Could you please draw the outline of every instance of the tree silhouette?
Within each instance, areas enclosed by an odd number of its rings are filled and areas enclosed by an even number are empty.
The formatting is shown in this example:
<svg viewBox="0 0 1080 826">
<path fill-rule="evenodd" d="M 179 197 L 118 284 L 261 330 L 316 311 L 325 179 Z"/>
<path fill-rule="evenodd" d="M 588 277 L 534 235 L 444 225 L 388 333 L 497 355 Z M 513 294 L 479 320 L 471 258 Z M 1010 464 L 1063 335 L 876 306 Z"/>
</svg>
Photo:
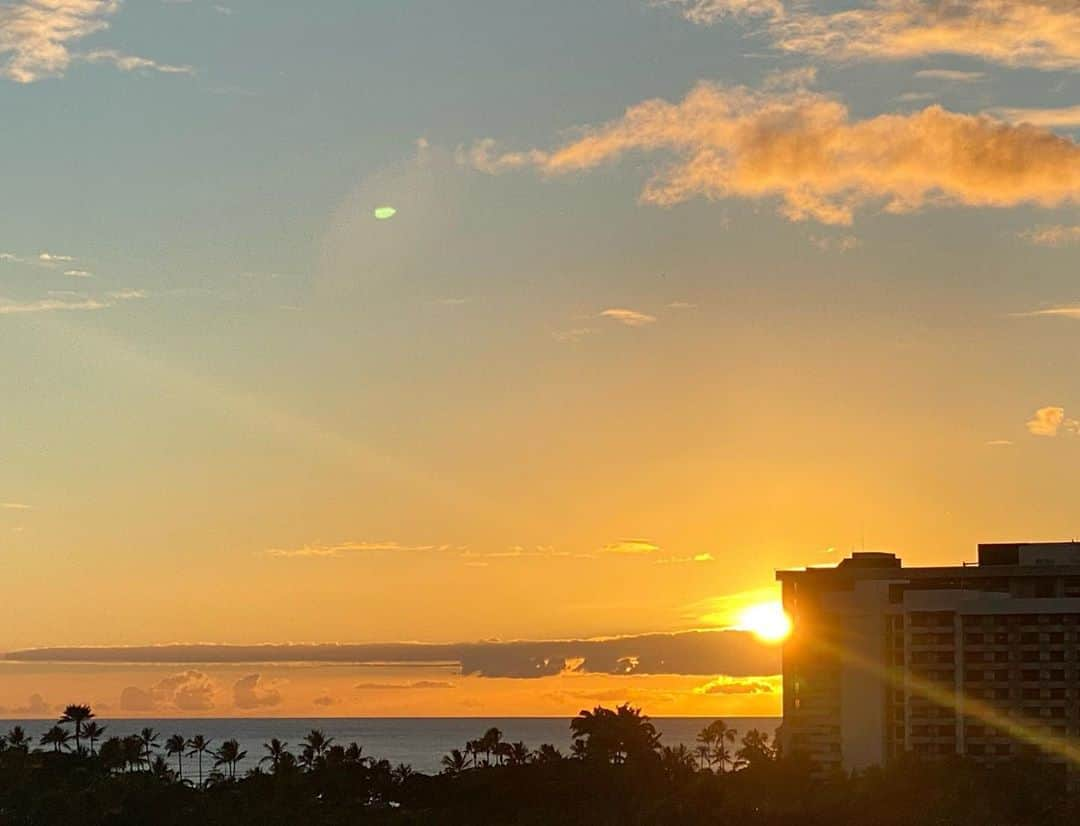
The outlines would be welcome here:
<svg viewBox="0 0 1080 826">
<path fill-rule="evenodd" d="M 741 738 L 741 746 L 736 753 L 736 757 L 740 764 L 753 768 L 775 762 L 777 757 L 777 751 L 775 745 L 770 743 L 768 735 L 757 729 L 751 729 Z"/>
<path fill-rule="evenodd" d="M 121 741 L 121 745 L 124 764 L 132 771 L 141 767 L 143 762 L 145 749 L 144 743 L 141 737 L 137 735 L 125 736 Z"/>
<path fill-rule="evenodd" d="M 735 743 L 737 733 L 722 720 L 716 720 L 700 732 L 697 737 L 698 742 L 709 750 L 710 765 L 714 764 L 718 765 L 720 772 L 724 773 L 727 766 L 732 764 L 731 753 L 728 748 L 728 743 Z"/>
<path fill-rule="evenodd" d="M 27 751 L 31 743 L 31 739 L 22 726 L 16 725 L 10 729 L 5 738 L 9 747 L 14 750 Z"/>
<path fill-rule="evenodd" d="M 452 749 L 449 753 L 443 756 L 440 763 L 443 767 L 443 773 L 451 775 L 458 775 L 467 769 L 468 764 L 468 760 L 465 754 L 459 749 Z"/>
<path fill-rule="evenodd" d="M 143 748 L 146 765 L 148 770 L 151 768 L 152 758 L 153 756 L 152 751 L 158 744 L 158 733 L 153 729 L 145 726 L 137 736 Z"/>
<path fill-rule="evenodd" d="M 536 751 L 534 755 L 534 761 L 540 763 L 544 763 L 548 764 L 557 762 L 564 759 L 561 751 L 556 747 L 551 744 L 544 743 Z"/>
<path fill-rule="evenodd" d="M 518 741 L 508 745 L 506 752 L 507 759 L 510 764 L 518 766 L 528 763 L 532 758 L 532 753 L 523 741 Z"/>
<path fill-rule="evenodd" d="M 203 766 L 202 759 L 204 754 L 210 751 L 210 745 L 212 741 L 199 734 L 188 740 L 187 745 L 189 749 L 187 756 L 197 756 L 198 766 L 198 781 L 200 788 L 203 784 Z"/>
<path fill-rule="evenodd" d="M 67 749 L 73 736 L 65 729 L 58 725 L 54 725 L 46 732 L 41 737 L 39 743 L 43 746 L 52 745 L 55 753 L 60 753 L 63 749 Z"/>
<path fill-rule="evenodd" d="M 225 765 L 228 771 L 228 778 L 234 781 L 237 764 L 246 757 L 247 752 L 240 749 L 238 741 L 234 739 L 230 739 L 223 742 L 220 748 L 214 753 L 215 759 L 215 767 Z"/>
<path fill-rule="evenodd" d="M 183 783 L 182 758 L 187 745 L 184 736 L 179 734 L 174 734 L 167 739 L 165 743 L 165 751 L 168 756 L 176 756 L 178 761 L 177 774 L 178 779 Z"/>
<path fill-rule="evenodd" d="M 613 710 L 598 706 L 592 711 L 583 710 L 571 723 L 571 730 L 574 737 L 572 749 L 575 756 L 584 759 L 595 759 L 618 764 L 656 759 L 660 744 L 659 735 L 647 716 L 628 704 L 622 704 Z"/>
<path fill-rule="evenodd" d="M 288 754 L 287 747 L 288 744 L 277 738 L 272 738 L 269 743 L 265 743 L 263 747 L 267 752 L 267 755 L 260 759 L 259 764 L 270 763 L 271 771 L 277 775 L 281 767 L 283 759 Z"/>
<path fill-rule="evenodd" d="M 82 733 L 87 739 L 89 743 L 89 749 L 92 756 L 95 752 L 95 743 L 98 739 L 102 738 L 108 726 L 101 726 L 94 719 L 84 724 Z"/>
<path fill-rule="evenodd" d="M 484 751 L 486 763 L 490 764 L 491 755 L 494 753 L 500 764 L 502 763 L 502 756 L 500 753 L 500 746 L 502 742 L 502 731 L 495 727 L 487 729 L 480 741 L 482 750 Z"/>
<path fill-rule="evenodd" d="M 76 752 L 81 752 L 81 739 L 83 732 L 83 725 L 95 716 L 90 706 L 83 704 L 75 704 L 66 706 L 59 720 L 59 724 L 74 723 L 74 735 Z"/>
</svg>

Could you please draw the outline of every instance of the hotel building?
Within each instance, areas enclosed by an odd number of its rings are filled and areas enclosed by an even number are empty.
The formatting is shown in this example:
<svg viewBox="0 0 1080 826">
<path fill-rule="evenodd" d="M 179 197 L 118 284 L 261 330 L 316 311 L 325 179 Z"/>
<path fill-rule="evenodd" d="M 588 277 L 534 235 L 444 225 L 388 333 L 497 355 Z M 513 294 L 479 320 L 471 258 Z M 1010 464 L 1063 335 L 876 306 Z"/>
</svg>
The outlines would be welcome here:
<svg viewBox="0 0 1080 826">
<path fill-rule="evenodd" d="M 793 632 L 783 647 L 783 721 L 781 741 L 786 753 L 801 752 L 810 757 L 822 772 L 855 770 L 885 763 L 906 751 L 931 758 L 958 754 L 989 763 L 1027 754 L 1040 755 L 1065 768 L 1064 745 L 1080 737 L 1080 543 L 980 544 L 977 563 L 951 567 L 903 567 L 900 559 L 889 553 L 855 553 L 835 567 L 778 572 L 784 606 L 793 621 Z"/>
</svg>

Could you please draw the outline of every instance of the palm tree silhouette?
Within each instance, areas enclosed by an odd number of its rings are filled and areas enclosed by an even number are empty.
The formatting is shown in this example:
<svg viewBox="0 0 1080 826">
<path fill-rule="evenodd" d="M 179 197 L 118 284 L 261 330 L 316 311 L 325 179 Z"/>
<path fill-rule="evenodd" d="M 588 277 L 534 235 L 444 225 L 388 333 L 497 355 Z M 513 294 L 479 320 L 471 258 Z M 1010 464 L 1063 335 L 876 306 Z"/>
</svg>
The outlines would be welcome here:
<svg viewBox="0 0 1080 826">
<path fill-rule="evenodd" d="M 83 724 L 91 719 L 95 716 L 90 706 L 83 704 L 73 704 L 66 707 L 59 720 L 59 724 L 74 723 L 74 735 L 76 752 L 81 752 L 81 738 L 83 731 Z"/>
<path fill-rule="evenodd" d="M 460 750 L 455 748 L 441 758 L 441 763 L 443 767 L 443 773 L 450 775 L 458 775 L 467 769 L 467 756 Z"/>
<path fill-rule="evenodd" d="M 736 731 L 728 726 L 723 720 L 716 720 L 700 732 L 697 738 L 698 742 L 709 749 L 709 758 L 710 766 L 715 762 L 718 766 L 721 774 L 725 772 L 725 766 L 731 763 L 731 754 L 727 747 L 728 743 L 734 743 L 736 739 Z"/>
<path fill-rule="evenodd" d="M 58 725 L 53 725 L 46 733 L 42 735 L 39 742 L 43 746 L 52 745 L 55 753 L 60 753 L 62 749 L 69 748 L 69 744 L 72 736 L 67 730 Z"/>
<path fill-rule="evenodd" d="M 144 727 L 137 736 L 144 750 L 147 769 L 151 769 L 152 757 L 152 749 L 158 745 L 158 733 L 149 727 Z"/>
<path fill-rule="evenodd" d="M 106 730 L 107 726 L 100 726 L 96 721 L 92 720 L 83 726 L 83 735 L 88 739 L 91 756 L 95 753 L 95 742 L 103 736 Z"/>
<path fill-rule="evenodd" d="M 247 752 L 240 749 L 238 741 L 234 739 L 230 739 L 223 742 L 222 746 L 214 753 L 215 759 L 215 767 L 225 765 L 228 770 L 228 776 L 230 780 L 235 779 L 235 772 L 238 763 L 246 757 Z"/>
<path fill-rule="evenodd" d="M 121 748 L 123 760 L 129 771 L 134 770 L 141 767 L 143 760 L 143 743 L 139 736 L 135 735 L 130 735 L 123 738 L 121 742 Z"/>
<path fill-rule="evenodd" d="M 198 779 L 200 788 L 203 783 L 202 755 L 210 750 L 210 745 L 212 741 L 199 734 L 188 740 L 187 745 L 189 749 L 188 756 L 197 756 L 198 762 Z"/>
<path fill-rule="evenodd" d="M 502 733 L 497 727 L 492 727 L 487 730 L 481 739 L 482 746 L 485 753 L 486 762 L 490 764 L 490 756 L 494 752 L 500 763 L 502 762 L 502 756 L 499 748 L 502 741 Z"/>
<path fill-rule="evenodd" d="M 272 738 L 269 743 L 265 743 L 263 747 L 267 751 L 267 755 L 260 759 L 259 765 L 269 762 L 273 773 L 277 774 L 287 751 L 288 744 L 277 738 Z"/>
<path fill-rule="evenodd" d="M 177 774 L 179 781 L 183 783 L 182 759 L 186 746 L 186 741 L 182 734 L 174 734 L 167 739 L 165 745 L 165 751 L 168 756 L 176 755 L 178 762 L 178 769 Z"/>
<path fill-rule="evenodd" d="M 27 751 L 31 743 L 31 739 L 22 726 L 16 725 L 10 729 L 5 738 L 9 747 L 14 750 Z"/>
<path fill-rule="evenodd" d="M 312 729 L 303 739 L 304 744 L 309 747 L 316 758 L 322 757 L 324 753 L 330 746 L 333 743 L 334 737 L 327 737 L 323 731 L 319 729 Z"/>
<path fill-rule="evenodd" d="M 519 741 L 509 744 L 507 751 L 507 757 L 510 764 L 518 766 L 528 763 L 532 758 L 532 754 L 524 742 Z"/>
</svg>

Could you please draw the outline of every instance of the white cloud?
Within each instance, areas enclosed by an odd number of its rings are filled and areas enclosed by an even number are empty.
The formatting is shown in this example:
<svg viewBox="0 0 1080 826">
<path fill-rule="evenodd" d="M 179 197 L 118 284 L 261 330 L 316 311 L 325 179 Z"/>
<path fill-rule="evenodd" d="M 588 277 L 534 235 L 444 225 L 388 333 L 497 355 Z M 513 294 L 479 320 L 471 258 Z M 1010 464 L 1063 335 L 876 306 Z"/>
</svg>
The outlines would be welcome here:
<svg viewBox="0 0 1080 826">
<path fill-rule="evenodd" d="M 727 17 L 783 17 L 784 8 L 780 0 L 653 0 L 652 6 L 676 7 L 686 20 L 695 23 L 708 25 Z"/>
<path fill-rule="evenodd" d="M 602 311 L 599 315 L 604 318 L 610 319 L 618 322 L 626 326 L 637 327 L 645 326 L 656 322 L 657 318 L 651 315 L 633 310 L 624 308 L 610 308 Z"/>
<path fill-rule="evenodd" d="M 69 269 L 64 272 L 64 275 L 72 277 L 87 278 L 92 276 L 92 273 L 90 271 L 78 269 Z"/>
<path fill-rule="evenodd" d="M 31 510 L 32 506 L 23 503 L 13 502 L 4 502 L 0 504 L 0 509 L 7 510 L 17 510 L 22 511 Z"/>
<path fill-rule="evenodd" d="M 11 253 L 3 252 L 5 253 L 0 253 L 0 262 L 18 263 L 22 263 L 25 259 L 21 257 Z"/>
<path fill-rule="evenodd" d="M 988 110 L 991 115 L 1013 123 L 1024 123 L 1047 128 L 1080 128 L 1080 104 L 1068 107 L 1050 108 L 1031 108 L 999 107 Z"/>
<path fill-rule="evenodd" d="M 160 63 L 151 59 L 123 54 L 114 50 L 95 50 L 80 56 L 81 60 L 93 64 L 106 64 L 111 65 L 123 71 L 136 71 L 143 70 L 169 74 L 193 75 L 195 72 L 193 67 L 188 65 L 176 65 Z"/>
<path fill-rule="evenodd" d="M 56 254 L 46 252 L 39 253 L 38 260 L 44 264 L 67 263 L 73 262 L 75 260 L 73 256 Z"/>
<path fill-rule="evenodd" d="M 104 298 L 85 297 L 81 298 L 64 298 L 56 297 L 20 302 L 0 298 L 0 315 L 12 315 L 59 311 L 90 311 L 106 309 L 114 306 L 119 302 L 144 298 L 146 294 L 140 290 L 121 290 L 108 293 Z"/>
</svg>

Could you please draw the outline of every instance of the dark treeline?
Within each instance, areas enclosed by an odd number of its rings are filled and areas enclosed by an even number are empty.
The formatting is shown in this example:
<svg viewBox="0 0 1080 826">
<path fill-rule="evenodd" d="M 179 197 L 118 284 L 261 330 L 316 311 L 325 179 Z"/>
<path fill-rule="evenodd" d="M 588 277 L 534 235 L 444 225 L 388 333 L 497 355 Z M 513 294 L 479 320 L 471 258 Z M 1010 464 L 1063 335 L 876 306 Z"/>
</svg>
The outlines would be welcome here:
<svg viewBox="0 0 1080 826">
<path fill-rule="evenodd" d="M 148 728 L 123 736 L 112 735 L 87 706 L 73 705 L 35 741 L 18 725 L 0 739 L 0 826 L 20 826 L 273 825 L 406 824 L 529 824 L 694 826 L 701 824 L 752 826 L 1012 826 L 1074 824 L 1080 816 L 1080 800 L 1067 796 L 1060 775 L 1037 763 L 1016 762 L 988 771 L 965 761 L 923 763 L 903 761 L 854 776 L 814 779 L 813 767 L 798 755 L 782 755 L 766 734 L 752 730 L 740 737 L 720 720 L 703 728 L 696 748 L 665 746 L 650 719 L 628 705 L 584 711 L 571 721 L 572 747 L 567 755 L 547 743 L 534 750 L 520 742 L 509 742 L 494 728 L 442 757 L 443 772 L 432 777 L 364 755 L 360 744 L 341 744 L 317 729 L 292 746 L 274 739 L 264 745 L 256 767 L 241 775 L 237 766 L 248 756 L 235 739 L 214 743 L 203 737 L 168 736 Z"/>
</svg>

